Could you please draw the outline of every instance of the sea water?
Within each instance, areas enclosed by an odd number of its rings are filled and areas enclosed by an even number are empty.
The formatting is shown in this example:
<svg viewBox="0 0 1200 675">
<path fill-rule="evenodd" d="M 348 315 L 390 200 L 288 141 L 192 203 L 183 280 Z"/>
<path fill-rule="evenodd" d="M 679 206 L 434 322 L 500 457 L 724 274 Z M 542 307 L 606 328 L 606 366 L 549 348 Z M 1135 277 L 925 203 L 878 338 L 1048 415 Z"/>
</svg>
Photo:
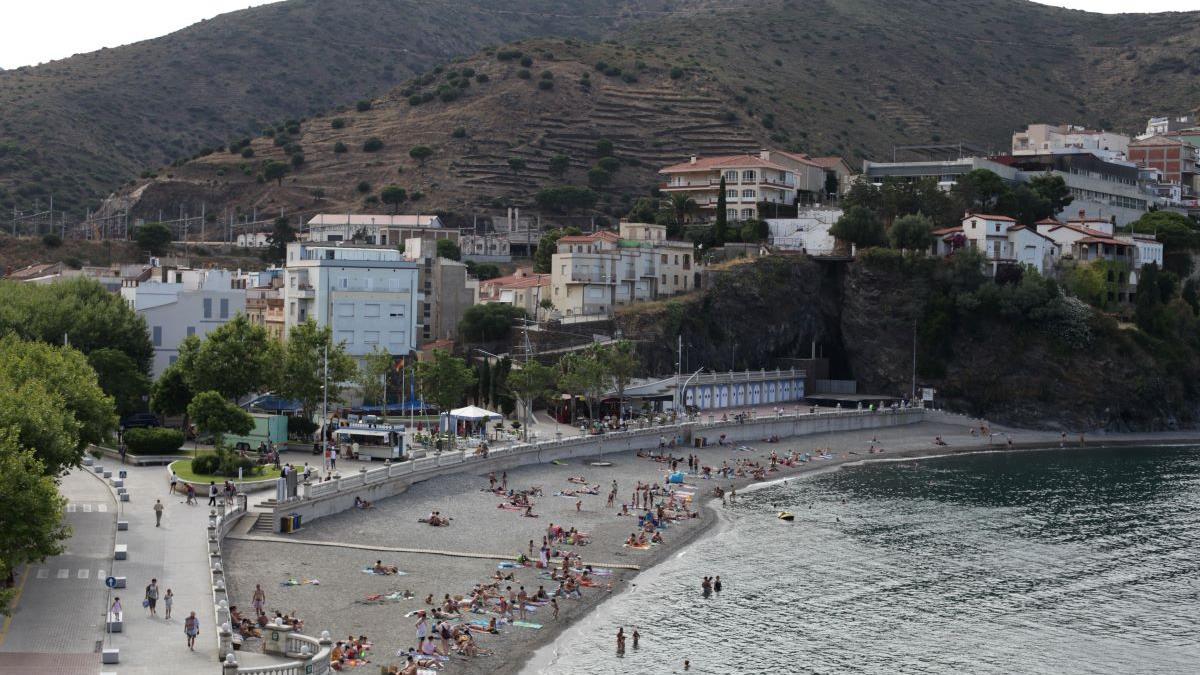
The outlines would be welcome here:
<svg viewBox="0 0 1200 675">
<path fill-rule="evenodd" d="M 723 528 L 635 579 L 637 586 L 616 596 L 535 656 L 525 673 L 680 673 L 687 658 L 693 673 L 1200 673 L 1200 447 L 1029 451 L 868 463 L 776 484 L 746 494 L 725 510 Z M 640 647 L 616 656 L 614 637 L 619 626 L 640 631 Z M 704 600 L 700 587 L 702 576 L 722 575 L 723 592 Z M 794 523 L 777 519 L 779 510 L 795 513 Z"/>
</svg>

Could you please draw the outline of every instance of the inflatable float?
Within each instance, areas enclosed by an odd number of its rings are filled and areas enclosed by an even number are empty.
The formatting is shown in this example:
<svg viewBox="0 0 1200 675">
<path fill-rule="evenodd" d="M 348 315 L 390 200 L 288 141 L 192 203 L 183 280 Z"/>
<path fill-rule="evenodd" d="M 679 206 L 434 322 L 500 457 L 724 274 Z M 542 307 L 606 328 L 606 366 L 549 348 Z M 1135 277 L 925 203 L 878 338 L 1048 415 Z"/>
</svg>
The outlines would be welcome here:
<svg viewBox="0 0 1200 675">
<path fill-rule="evenodd" d="M 793 521 L 795 517 L 793 513 L 787 512 L 779 512 L 777 516 L 778 519 L 786 521 Z"/>
</svg>

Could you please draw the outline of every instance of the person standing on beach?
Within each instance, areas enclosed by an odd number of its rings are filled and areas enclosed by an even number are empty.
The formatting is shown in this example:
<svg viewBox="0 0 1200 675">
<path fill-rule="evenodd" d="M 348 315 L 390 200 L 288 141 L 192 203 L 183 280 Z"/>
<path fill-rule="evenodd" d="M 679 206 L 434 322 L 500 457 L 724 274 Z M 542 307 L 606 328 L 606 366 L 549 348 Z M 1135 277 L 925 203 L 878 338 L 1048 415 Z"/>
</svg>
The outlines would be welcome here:
<svg viewBox="0 0 1200 675">
<path fill-rule="evenodd" d="M 422 611 L 418 613 L 418 620 L 415 625 L 418 645 L 423 643 L 428 632 L 428 624 L 425 613 L 426 612 Z"/>
<path fill-rule="evenodd" d="M 639 647 L 639 643 L 640 635 L 638 631 L 636 626 L 634 626 L 632 634 L 632 645 L 634 650 L 637 650 Z"/>
<path fill-rule="evenodd" d="M 619 627 L 616 637 L 617 647 L 617 655 L 620 656 L 625 653 L 625 636 L 623 631 L 623 627 Z"/>
<path fill-rule="evenodd" d="M 553 617 L 556 621 L 558 619 L 559 611 L 559 607 L 555 598 L 551 598 L 550 602 L 552 609 L 553 613 Z"/>
<path fill-rule="evenodd" d="M 155 514 L 156 522 L 156 527 L 160 527 L 164 506 L 161 501 L 161 500 L 157 499 L 153 508 Z"/>
<path fill-rule="evenodd" d="M 252 605 L 255 611 L 256 615 L 261 615 L 264 613 L 265 599 L 265 593 L 261 587 L 261 585 L 256 584 L 255 590 L 252 596 Z"/>
<path fill-rule="evenodd" d="M 713 590 L 719 594 L 722 590 L 722 584 L 721 580 L 720 575 L 717 575 L 713 584 Z"/>
<path fill-rule="evenodd" d="M 521 621 L 526 621 L 526 605 L 528 598 L 527 593 L 523 586 L 520 586 L 519 592 L 517 598 L 519 611 L 518 612 Z"/>
</svg>

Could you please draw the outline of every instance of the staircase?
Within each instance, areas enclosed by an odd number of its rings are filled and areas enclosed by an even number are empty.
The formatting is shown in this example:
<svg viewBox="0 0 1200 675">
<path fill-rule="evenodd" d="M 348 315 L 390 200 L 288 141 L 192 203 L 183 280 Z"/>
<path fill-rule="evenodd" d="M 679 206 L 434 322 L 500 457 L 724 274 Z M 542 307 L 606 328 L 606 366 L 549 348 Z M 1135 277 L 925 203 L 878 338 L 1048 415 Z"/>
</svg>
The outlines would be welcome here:
<svg viewBox="0 0 1200 675">
<path fill-rule="evenodd" d="M 259 513 L 256 520 L 250 532 L 254 534 L 261 534 L 270 535 L 274 534 L 274 528 L 271 514 L 267 513 Z"/>
</svg>

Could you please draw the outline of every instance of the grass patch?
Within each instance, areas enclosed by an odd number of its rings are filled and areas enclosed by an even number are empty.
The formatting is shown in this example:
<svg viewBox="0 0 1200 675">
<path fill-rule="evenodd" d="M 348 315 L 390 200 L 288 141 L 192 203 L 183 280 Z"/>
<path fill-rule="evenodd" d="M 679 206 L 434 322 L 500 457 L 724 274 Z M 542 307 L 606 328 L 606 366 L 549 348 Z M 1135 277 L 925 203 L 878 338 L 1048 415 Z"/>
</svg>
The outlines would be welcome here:
<svg viewBox="0 0 1200 675">
<path fill-rule="evenodd" d="M 211 481 L 221 484 L 227 477 L 204 474 L 196 474 L 191 469 L 191 460 L 179 460 L 170 464 L 170 469 L 174 471 L 180 480 L 202 484 Z M 246 477 L 241 482 L 258 482 L 274 480 L 280 477 L 280 471 L 272 465 L 264 467 L 262 474 Z"/>
</svg>

